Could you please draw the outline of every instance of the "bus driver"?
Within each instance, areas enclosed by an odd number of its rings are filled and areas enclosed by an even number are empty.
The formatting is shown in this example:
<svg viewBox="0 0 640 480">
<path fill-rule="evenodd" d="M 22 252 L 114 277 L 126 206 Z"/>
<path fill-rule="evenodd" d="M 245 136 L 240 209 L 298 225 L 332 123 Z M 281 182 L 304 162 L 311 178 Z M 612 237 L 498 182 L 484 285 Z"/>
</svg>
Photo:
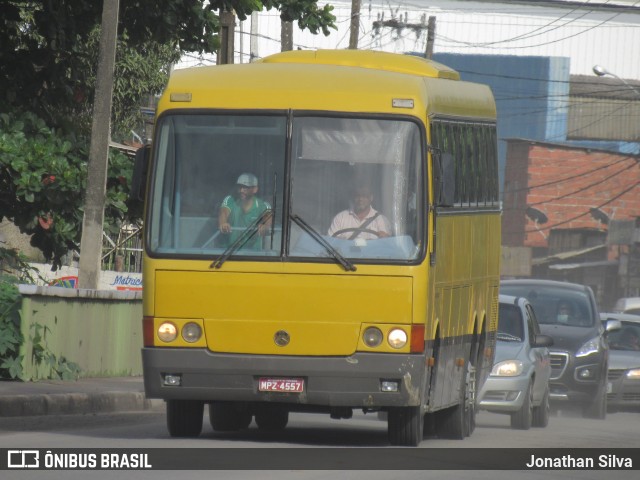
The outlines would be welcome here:
<svg viewBox="0 0 640 480">
<path fill-rule="evenodd" d="M 334 218 L 328 231 L 329 236 L 352 240 L 357 238 L 368 240 L 391 236 L 391 226 L 389 220 L 383 215 L 372 207 L 373 196 L 370 188 L 365 185 L 360 185 L 354 188 L 351 208 L 340 212 Z"/>
</svg>

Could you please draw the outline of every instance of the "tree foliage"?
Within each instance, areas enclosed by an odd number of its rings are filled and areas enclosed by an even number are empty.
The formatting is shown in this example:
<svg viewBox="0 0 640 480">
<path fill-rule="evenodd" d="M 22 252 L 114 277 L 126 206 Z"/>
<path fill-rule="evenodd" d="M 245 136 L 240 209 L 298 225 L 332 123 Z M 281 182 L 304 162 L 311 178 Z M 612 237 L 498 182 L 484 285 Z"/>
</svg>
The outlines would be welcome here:
<svg viewBox="0 0 640 480">
<path fill-rule="evenodd" d="M 81 234 L 83 200 L 102 10 L 102 1 L 70 0 L 2 0 L 0 16 L 0 219 L 9 218 L 25 233 L 33 235 L 32 241 L 56 267 L 68 249 L 78 247 Z M 327 35 L 335 20 L 331 6 L 318 7 L 316 0 L 120 0 L 117 53 L 112 118 L 112 138 L 122 141 L 139 122 L 139 107 L 144 96 L 160 93 L 167 81 L 170 65 L 178 60 L 183 52 L 214 53 L 219 46 L 219 11 L 234 11 L 242 20 L 254 11 L 277 8 L 284 20 L 297 21 L 300 28 Z M 127 213 L 126 198 L 132 165 L 126 157 L 112 152 L 110 156 L 105 217 L 106 228 L 116 228 Z"/>
<path fill-rule="evenodd" d="M 100 26 L 103 2 L 80 0 L 5 0 L 0 11 L 0 104 L 18 106 L 38 114 L 53 126 L 61 126 L 69 117 L 86 108 L 85 99 L 91 101 L 93 80 L 97 58 L 96 29 Z M 147 60 L 155 56 L 160 48 L 168 49 L 169 56 L 185 52 L 214 53 L 219 45 L 217 33 L 220 26 L 218 13 L 221 9 L 232 10 L 243 20 L 255 10 L 278 8 L 283 19 L 298 22 L 300 28 L 327 35 L 334 24 L 331 6 L 318 7 L 316 0 L 120 0 L 118 35 L 121 47 L 127 46 L 141 56 L 136 60 Z M 139 78 L 145 84 L 143 72 L 137 72 Z"/>
<path fill-rule="evenodd" d="M 32 235 L 30 243 L 42 251 L 46 259 L 58 266 L 62 257 L 71 249 L 78 249 L 83 217 L 82 195 L 85 185 L 87 148 L 86 144 L 47 126 L 43 120 L 32 113 L 17 114 L 0 113 L 0 218 L 7 218 L 15 223 L 21 231 Z M 116 228 L 125 217 L 128 190 L 126 181 L 131 175 L 131 161 L 122 154 L 112 150 L 109 162 L 105 211 L 105 229 Z"/>
</svg>

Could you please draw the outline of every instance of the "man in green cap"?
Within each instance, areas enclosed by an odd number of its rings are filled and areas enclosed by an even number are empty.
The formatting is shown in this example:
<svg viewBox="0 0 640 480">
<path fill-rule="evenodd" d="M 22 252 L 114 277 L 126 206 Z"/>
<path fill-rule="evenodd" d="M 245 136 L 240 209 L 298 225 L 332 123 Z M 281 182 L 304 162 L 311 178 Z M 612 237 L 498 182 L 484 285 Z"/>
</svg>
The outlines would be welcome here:
<svg viewBox="0 0 640 480">
<path fill-rule="evenodd" d="M 237 184 L 237 191 L 236 195 L 230 195 L 224 198 L 219 210 L 218 224 L 220 232 L 228 236 L 228 244 L 233 243 L 243 232 L 248 227 L 266 210 L 271 210 L 271 205 L 256 196 L 258 189 L 258 179 L 254 174 L 248 173 L 243 173 L 238 177 Z M 261 249 L 262 243 L 262 237 L 267 230 L 271 220 L 267 220 L 259 226 L 257 234 L 243 246 L 244 248 L 255 249 Z"/>
</svg>

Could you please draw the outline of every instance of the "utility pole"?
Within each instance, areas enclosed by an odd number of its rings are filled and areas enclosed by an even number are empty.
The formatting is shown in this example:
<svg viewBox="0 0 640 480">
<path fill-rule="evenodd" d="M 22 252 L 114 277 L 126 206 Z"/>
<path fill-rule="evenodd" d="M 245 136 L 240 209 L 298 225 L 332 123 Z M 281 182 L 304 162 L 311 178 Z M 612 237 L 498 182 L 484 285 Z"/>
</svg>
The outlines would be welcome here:
<svg viewBox="0 0 640 480">
<path fill-rule="evenodd" d="M 243 29 L 244 23 L 245 22 L 241 21 L 239 23 L 239 63 L 242 64 L 244 59 L 243 60 L 244 52 L 244 33 Z"/>
<path fill-rule="evenodd" d="M 234 64 L 234 37 L 235 17 L 234 13 L 225 10 L 220 13 L 220 36 L 221 44 L 217 59 L 217 64 Z"/>
<path fill-rule="evenodd" d="M 389 20 L 384 20 L 384 16 L 372 24 L 374 31 L 378 34 L 382 28 L 390 28 L 396 30 L 407 29 L 411 29 L 417 32 L 422 32 L 427 29 L 427 39 L 425 53 L 425 57 L 429 59 L 432 58 L 434 46 L 436 23 L 436 16 L 429 16 L 427 25 L 425 25 L 425 16 L 422 17 L 420 23 L 407 23 L 405 14 L 405 20 L 399 19 L 394 17 Z M 361 0 L 353 0 L 357 2 Z"/>
<path fill-rule="evenodd" d="M 293 23 L 289 21 L 281 20 L 281 52 L 289 51 L 293 50 Z"/>
<path fill-rule="evenodd" d="M 117 34 L 119 0 L 103 0 L 103 9 L 101 23 L 101 32 L 94 104 L 90 147 L 87 171 L 87 181 L 80 251 L 79 274 L 79 287 L 89 289 L 97 289 L 101 270 L 104 209 L 110 135 L 110 123 Z"/>
<path fill-rule="evenodd" d="M 359 28 L 360 20 L 361 0 L 352 0 L 350 31 L 349 49 L 358 49 Z"/>
<path fill-rule="evenodd" d="M 426 59 L 431 59 L 433 55 L 433 51 L 435 38 L 436 18 L 435 16 L 429 16 L 428 20 L 427 31 L 427 39 L 425 55 Z"/>
<path fill-rule="evenodd" d="M 251 12 L 250 47 L 250 62 L 252 62 L 258 58 L 259 58 L 259 54 L 258 45 L 259 45 L 258 38 L 258 12 Z"/>
</svg>

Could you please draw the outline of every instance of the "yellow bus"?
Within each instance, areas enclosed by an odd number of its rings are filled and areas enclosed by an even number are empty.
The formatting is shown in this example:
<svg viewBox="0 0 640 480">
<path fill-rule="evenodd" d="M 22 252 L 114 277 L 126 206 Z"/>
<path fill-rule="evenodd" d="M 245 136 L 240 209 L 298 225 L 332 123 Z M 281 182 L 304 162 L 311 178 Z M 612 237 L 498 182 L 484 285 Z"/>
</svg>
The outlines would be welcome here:
<svg viewBox="0 0 640 480">
<path fill-rule="evenodd" d="M 456 70 L 422 58 L 380 52 L 319 50 L 280 53 L 250 64 L 175 70 L 158 105 L 153 145 L 148 162 L 139 154 L 135 171 L 149 171 L 133 190 L 146 191 L 143 323 L 144 336 L 143 361 L 146 396 L 166 400 L 168 432 L 182 438 L 201 434 L 205 404 L 213 431 L 235 431 L 255 424 L 262 430 L 285 429 L 291 412 L 327 413 L 333 418 L 350 418 L 355 410 L 387 419 L 389 442 L 394 445 L 418 446 L 427 430 L 445 438 L 464 438 L 475 426 L 476 393 L 492 368 L 497 312 L 500 236 L 495 104 L 489 87 L 461 81 Z"/>
</svg>

